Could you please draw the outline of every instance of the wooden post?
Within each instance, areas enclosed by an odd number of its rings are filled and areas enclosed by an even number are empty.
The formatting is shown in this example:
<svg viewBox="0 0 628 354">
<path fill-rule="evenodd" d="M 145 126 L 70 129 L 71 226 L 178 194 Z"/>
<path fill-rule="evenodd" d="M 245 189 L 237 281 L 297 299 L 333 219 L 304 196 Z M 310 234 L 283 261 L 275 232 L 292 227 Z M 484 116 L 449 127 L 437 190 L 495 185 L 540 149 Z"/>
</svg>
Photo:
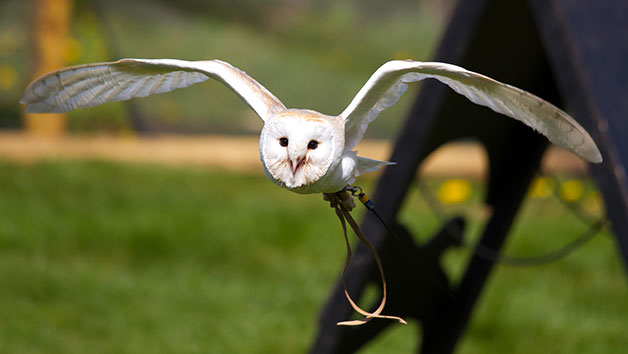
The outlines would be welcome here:
<svg viewBox="0 0 628 354">
<path fill-rule="evenodd" d="M 33 6 L 32 10 L 30 37 L 32 45 L 32 55 L 33 61 L 31 65 L 32 79 L 64 66 L 63 53 L 64 44 L 66 40 L 71 18 L 72 0 L 32 0 Z M 65 114 L 40 114 L 24 113 L 24 127 L 28 133 L 49 137 L 59 136 L 64 133 L 67 119 Z"/>
</svg>

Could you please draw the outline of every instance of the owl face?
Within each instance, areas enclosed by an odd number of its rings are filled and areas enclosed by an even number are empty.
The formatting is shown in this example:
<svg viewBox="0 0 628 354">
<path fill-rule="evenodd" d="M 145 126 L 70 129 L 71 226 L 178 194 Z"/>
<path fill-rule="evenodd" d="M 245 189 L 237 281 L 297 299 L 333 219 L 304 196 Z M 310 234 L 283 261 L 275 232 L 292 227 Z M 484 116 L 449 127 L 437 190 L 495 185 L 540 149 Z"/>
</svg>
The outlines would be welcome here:
<svg viewBox="0 0 628 354">
<path fill-rule="evenodd" d="M 339 161 L 343 150 L 344 140 L 344 131 L 339 119 L 335 117 L 326 116 L 316 112 L 307 110 L 287 110 L 266 121 L 261 134 L 260 143 L 260 149 L 261 159 L 268 175 L 277 183 L 290 189 L 306 186 L 315 183 L 329 171 L 335 161 Z"/>
</svg>

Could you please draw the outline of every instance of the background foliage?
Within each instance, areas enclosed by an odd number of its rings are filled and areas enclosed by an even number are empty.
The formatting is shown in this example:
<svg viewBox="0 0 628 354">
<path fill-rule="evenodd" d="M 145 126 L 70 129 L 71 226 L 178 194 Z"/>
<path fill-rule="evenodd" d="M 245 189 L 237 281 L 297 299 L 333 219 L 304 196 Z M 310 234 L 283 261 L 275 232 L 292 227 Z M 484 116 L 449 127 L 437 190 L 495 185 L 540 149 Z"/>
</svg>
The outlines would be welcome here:
<svg viewBox="0 0 628 354">
<path fill-rule="evenodd" d="M 284 0 L 262 1 L 166 1 L 76 0 L 70 38 L 62 44 L 68 64 L 108 61 L 125 57 L 199 60 L 219 58 L 243 69 L 268 88 L 289 107 L 309 108 L 336 115 L 341 112 L 376 68 L 390 59 L 411 58 L 427 61 L 436 42 L 450 2 L 404 1 L 391 5 L 375 1 L 296 1 Z M 193 133 L 258 133 L 261 125 L 252 111 L 219 82 L 210 82 L 167 94 L 133 101 L 134 110 L 129 111 L 128 104 L 115 103 L 70 113 L 70 127 L 72 131 L 106 131 L 130 133 L 136 127 L 131 118 L 140 120 L 145 130 Z M 0 3 L 0 74 L 4 72 L 0 81 L 0 113 L 4 112 L 3 125 L 20 126 L 18 100 L 30 79 L 27 73 L 32 59 L 29 55 L 28 36 L 30 1 L 10 0 Z M 368 131 L 374 136 L 389 137 L 394 134 L 411 99 L 407 98 L 387 113 L 387 118 Z"/>
</svg>

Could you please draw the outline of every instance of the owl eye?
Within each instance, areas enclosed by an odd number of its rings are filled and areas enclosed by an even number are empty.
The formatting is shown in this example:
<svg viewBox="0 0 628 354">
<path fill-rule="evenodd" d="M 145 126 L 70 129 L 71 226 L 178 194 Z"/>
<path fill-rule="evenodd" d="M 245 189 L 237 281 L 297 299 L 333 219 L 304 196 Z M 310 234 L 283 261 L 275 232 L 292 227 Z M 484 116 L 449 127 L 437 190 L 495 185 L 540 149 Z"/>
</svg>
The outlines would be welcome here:
<svg viewBox="0 0 628 354">
<path fill-rule="evenodd" d="M 288 142 L 288 138 L 284 137 L 283 137 L 279 139 L 279 143 L 282 147 L 286 147 L 287 146 L 289 141 Z"/>
<path fill-rule="evenodd" d="M 313 150 L 317 148 L 319 143 L 315 140 L 311 140 L 308 144 L 308 149 Z"/>
</svg>

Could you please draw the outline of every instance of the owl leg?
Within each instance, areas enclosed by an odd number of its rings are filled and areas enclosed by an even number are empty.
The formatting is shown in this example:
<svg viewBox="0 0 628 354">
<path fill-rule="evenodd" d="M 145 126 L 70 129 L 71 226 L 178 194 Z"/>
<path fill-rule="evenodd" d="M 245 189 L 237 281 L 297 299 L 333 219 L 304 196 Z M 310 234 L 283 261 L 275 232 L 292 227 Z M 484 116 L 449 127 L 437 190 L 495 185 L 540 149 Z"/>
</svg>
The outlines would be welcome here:
<svg viewBox="0 0 628 354">
<path fill-rule="evenodd" d="M 352 211 L 356 206 L 355 201 L 352 195 L 345 190 L 339 192 L 333 193 L 323 193 L 323 200 L 330 202 L 330 207 L 335 207 L 337 202 L 338 203 L 342 204 L 348 211 Z"/>
</svg>

